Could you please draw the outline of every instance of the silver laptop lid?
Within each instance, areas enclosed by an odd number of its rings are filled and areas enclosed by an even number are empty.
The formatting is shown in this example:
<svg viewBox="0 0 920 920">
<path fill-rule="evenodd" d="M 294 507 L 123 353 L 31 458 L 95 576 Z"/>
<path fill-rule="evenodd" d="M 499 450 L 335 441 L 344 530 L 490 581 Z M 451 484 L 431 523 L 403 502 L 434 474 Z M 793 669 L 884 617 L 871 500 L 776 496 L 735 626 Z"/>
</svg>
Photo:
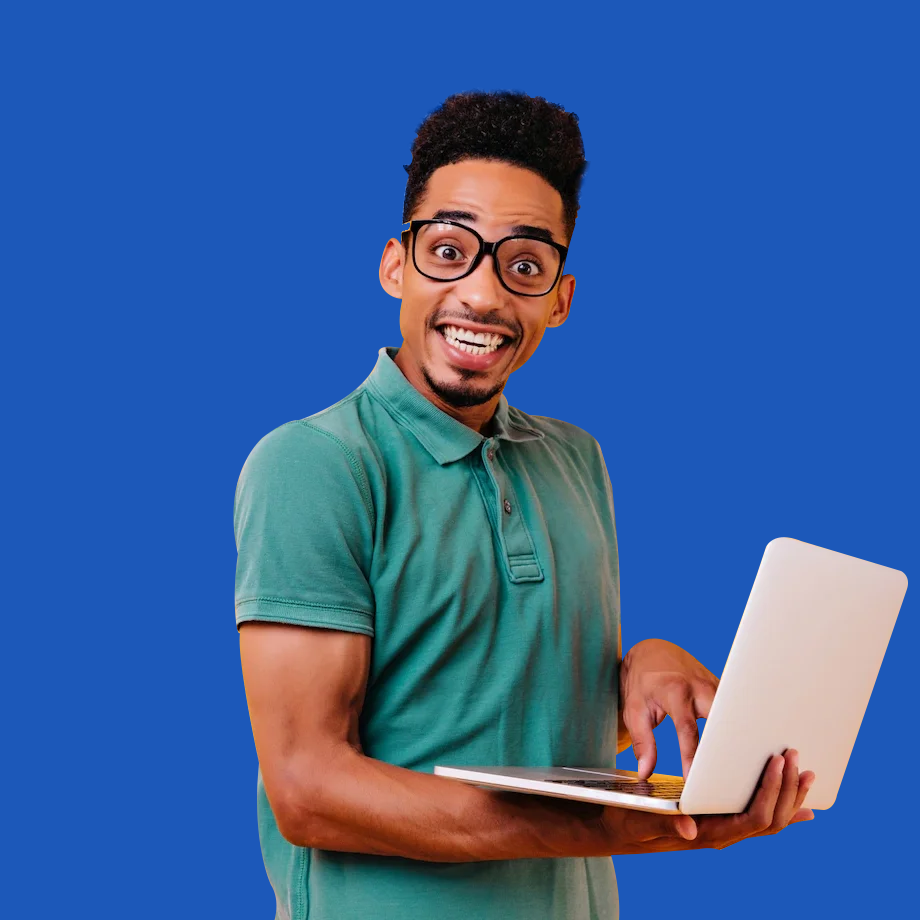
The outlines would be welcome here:
<svg viewBox="0 0 920 920">
<path fill-rule="evenodd" d="M 834 802 L 908 584 L 903 572 L 788 538 L 779 538 L 768 544 L 726 664 L 679 806 L 684 813 L 736 813 L 744 809 L 769 757 L 790 747 L 799 750 L 800 770 L 813 770 L 817 778 L 805 805 L 824 810 Z"/>
</svg>

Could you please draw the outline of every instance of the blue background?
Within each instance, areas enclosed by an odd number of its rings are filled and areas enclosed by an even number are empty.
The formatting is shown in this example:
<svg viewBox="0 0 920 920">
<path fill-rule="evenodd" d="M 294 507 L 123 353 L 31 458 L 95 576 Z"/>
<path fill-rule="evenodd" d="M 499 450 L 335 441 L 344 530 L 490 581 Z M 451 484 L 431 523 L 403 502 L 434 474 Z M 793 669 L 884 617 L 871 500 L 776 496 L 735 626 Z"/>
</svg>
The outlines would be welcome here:
<svg viewBox="0 0 920 920">
<path fill-rule="evenodd" d="M 917 527 L 918 77 L 915 3 L 618 4 L 591 13 L 577 4 L 374 6 L 208 3 L 34 4 L 2 14 L 3 261 L 7 569 L 3 669 L 7 861 L 1 902 L 24 916 L 271 918 L 275 903 L 260 860 L 255 815 L 256 760 L 246 708 L 233 615 L 232 493 L 246 454 L 268 430 L 331 405 L 366 378 L 382 345 L 398 345 L 398 304 L 380 290 L 376 270 L 385 239 L 398 234 L 410 143 L 420 121 L 452 91 L 514 88 L 558 102 L 580 116 L 589 164 L 568 268 L 579 279 L 571 317 L 508 384 L 511 404 L 586 427 L 602 443 L 614 487 L 621 552 L 624 647 L 654 635 L 677 642 L 720 672 L 766 542 L 789 535 L 919 575 Z M 879 787 L 916 769 L 917 586 L 909 590 L 836 805 L 810 824 L 724 850 L 616 859 L 623 917 L 854 917 L 899 911 L 912 889 L 916 837 L 912 798 L 897 806 Z M 661 770 L 681 770 L 670 721 L 659 729 Z"/>
</svg>

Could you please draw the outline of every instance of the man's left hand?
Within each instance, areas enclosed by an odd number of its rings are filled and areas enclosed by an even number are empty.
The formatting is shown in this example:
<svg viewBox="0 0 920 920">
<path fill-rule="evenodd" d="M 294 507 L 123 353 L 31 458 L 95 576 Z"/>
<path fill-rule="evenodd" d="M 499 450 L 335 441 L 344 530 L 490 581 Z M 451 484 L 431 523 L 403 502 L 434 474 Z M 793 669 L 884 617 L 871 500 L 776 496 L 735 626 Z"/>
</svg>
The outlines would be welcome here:
<svg viewBox="0 0 920 920">
<path fill-rule="evenodd" d="M 636 644 L 625 656 L 620 668 L 620 698 L 624 724 L 630 735 L 641 779 L 647 779 L 655 769 L 657 751 L 653 730 L 670 714 L 677 731 L 684 779 L 687 775 L 699 743 L 698 718 L 707 718 L 719 680 L 691 655 L 673 643 L 658 639 L 649 639 Z"/>
</svg>

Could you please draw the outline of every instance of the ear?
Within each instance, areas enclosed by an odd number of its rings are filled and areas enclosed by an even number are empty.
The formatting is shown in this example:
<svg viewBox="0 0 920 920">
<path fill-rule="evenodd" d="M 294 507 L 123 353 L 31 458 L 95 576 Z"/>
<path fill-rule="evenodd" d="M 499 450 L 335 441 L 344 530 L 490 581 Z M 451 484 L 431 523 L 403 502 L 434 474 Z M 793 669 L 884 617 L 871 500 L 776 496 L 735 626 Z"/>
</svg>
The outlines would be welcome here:
<svg viewBox="0 0 920 920">
<path fill-rule="evenodd" d="M 574 275 L 564 275 L 559 281 L 557 299 L 547 323 L 547 327 L 555 327 L 561 325 L 568 317 L 576 283 Z"/>
<path fill-rule="evenodd" d="M 405 265 L 406 252 L 400 240 L 391 237 L 387 242 L 382 255 L 379 270 L 379 280 L 384 290 L 391 296 L 398 299 L 402 299 L 403 272 Z"/>
</svg>

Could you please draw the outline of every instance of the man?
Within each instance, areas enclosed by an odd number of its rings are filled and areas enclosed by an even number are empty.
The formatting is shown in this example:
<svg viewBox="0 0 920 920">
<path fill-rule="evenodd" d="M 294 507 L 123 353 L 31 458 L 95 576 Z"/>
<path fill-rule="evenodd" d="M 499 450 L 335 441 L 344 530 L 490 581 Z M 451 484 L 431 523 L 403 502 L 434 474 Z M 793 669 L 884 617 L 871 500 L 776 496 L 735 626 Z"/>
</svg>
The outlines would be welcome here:
<svg viewBox="0 0 920 920">
<path fill-rule="evenodd" d="M 490 791 L 431 775 L 435 763 L 612 766 L 617 752 L 632 743 L 644 777 L 655 767 L 654 727 L 669 713 L 678 729 L 685 774 L 698 742 L 696 718 L 707 716 L 717 681 L 699 662 L 671 643 L 648 639 L 620 660 L 618 561 L 610 484 L 599 446 L 589 434 L 562 421 L 524 415 L 501 395 L 509 375 L 532 357 L 546 328 L 562 325 L 571 307 L 576 280 L 563 272 L 585 164 L 577 118 L 557 106 L 518 94 L 454 95 L 420 127 L 408 173 L 402 240 L 389 239 L 380 264 L 381 285 L 400 301 L 401 348 L 381 350 L 375 370 L 357 390 L 327 410 L 275 430 L 256 446 L 240 477 L 234 517 L 238 544 L 237 610 L 244 678 L 259 763 L 258 808 L 262 849 L 281 917 L 339 920 L 343 918 L 517 918 L 615 918 L 618 898 L 610 854 L 724 846 L 813 816 L 801 806 L 813 775 L 798 773 L 794 751 L 772 760 L 747 814 L 729 817 L 666 817 L 555 799 Z"/>
</svg>

